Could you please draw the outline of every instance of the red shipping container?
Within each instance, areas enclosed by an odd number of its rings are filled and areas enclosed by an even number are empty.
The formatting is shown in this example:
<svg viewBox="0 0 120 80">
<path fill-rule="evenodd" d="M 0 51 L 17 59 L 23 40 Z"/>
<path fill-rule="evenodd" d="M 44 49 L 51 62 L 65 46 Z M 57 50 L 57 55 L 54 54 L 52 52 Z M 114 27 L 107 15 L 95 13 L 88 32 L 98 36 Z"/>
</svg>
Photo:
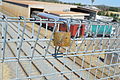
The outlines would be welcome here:
<svg viewBox="0 0 120 80">
<path fill-rule="evenodd" d="M 71 25 L 70 28 L 71 35 L 73 38 L 76 34 L 78 30 L 79 25 L 77 24 L 73 24 L 75 25 Z"/>
<path fill-rule="evenodd" d="M 74 37 L 75 36 L 77 31 L 78 31 L 79 24 L 75 24 L 70 26 L 71 37 Z M 86 25 L 82 24 L 80 29 L 80 33 L 77 33 L 81 35 L 79 36 L 83 37 L 85 34 L 85 26 Z M 58 30 L 63 31 L 65 31 L 66 33 L 67 29 L 66 24 L 60 24 L 60 29 Z M 79 37 L 78 34 L 77 37 Z"/>
<path fill-rule="evenodd" d="M 70 28 L 71 36 L 74 37 L 78 29 L 79 24 L 78 26 L 78 24 L 73 24 L 75 25 L 71 25 Z M 66 24 L 60 24 L 60 26 L 59 30 L 61 31 L 65 31 L 66 33 L 67 29 Z"/>
<path fill-rule="evenodd" d="M 50 21 L 48 17 L 43 16 L 39 15 L 39 17 L 43 19 L 48 19 L 48 21 Z M 54 27 L 55 24 L 53 23 L 48 23 L 49 28 L 50 27 Z M 46 23 L 43 23 L 43 25 L 46 25 Z M 45 20 L 45 21 L 46 21 L 47 20 Z"/>
<path fill-rule="evenodd" d="M 67 30 L 67 28 L 66 24 L 60 24 L 59 29 L 59 31 L 63 31 L 66 32 Z"/>
<path fill-rule="evenodd" d="M 85 25 L 83 23 L 81 26 L 80 33 L 81 37 L 84 37 L 85 33 Z"/>
<path fill-rule="evenodd" d="M 54 27 L 56 25 L 53 23 L 48 23 L 49 28 L 50 27 Z"/>
</svg>

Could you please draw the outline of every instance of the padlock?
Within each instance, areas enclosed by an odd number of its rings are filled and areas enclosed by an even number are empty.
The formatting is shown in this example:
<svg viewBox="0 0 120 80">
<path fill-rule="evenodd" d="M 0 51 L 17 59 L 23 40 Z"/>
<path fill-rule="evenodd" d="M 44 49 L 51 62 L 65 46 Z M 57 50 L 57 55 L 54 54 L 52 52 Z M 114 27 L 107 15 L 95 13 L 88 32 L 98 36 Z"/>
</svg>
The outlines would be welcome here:
<svg viewBox="0 0 120 80">
<path fill-rule="evenodd" d="M 65 23 L 60 25 L 63 27 L 67 28 L 66 29 L 65 31 L 61 31 L 61 29 L 59 32 L 55 32 L 54 35 L 54 46 L 65 47 L 69 47 L 70 45 L 71 37 L 71 33 L 70 33 L 68 24 L 66 22 L 62 22 Z M 63 26 L 63 25 L 64 25 L 65 26 Z"/>
<path fill-rule="evenodd" d="M 69 32 L 55 32 L 54 35 L 54 46 L 66 47 L 70 46 L 71 37 L 71 33 Z"/>
<path fill-rule="evenodd" d="M 54 32 L 53 45 L 54 43 L 55 49 L 55 53 L 53 55 L 52 53 L 53 57 L 58 58 L 63 57 L 62 54 L 64 53 L 59 53 L 60 47 L 69 47 L 70 46 L 71 38 L 71 32 L 70 34 L 69 29 L 66 23 L 63 24 L 67 26 L 63 26 L 66 27 L 67 30 L 64 32 L 58 31 L 60 32 Z"/>
</svg>

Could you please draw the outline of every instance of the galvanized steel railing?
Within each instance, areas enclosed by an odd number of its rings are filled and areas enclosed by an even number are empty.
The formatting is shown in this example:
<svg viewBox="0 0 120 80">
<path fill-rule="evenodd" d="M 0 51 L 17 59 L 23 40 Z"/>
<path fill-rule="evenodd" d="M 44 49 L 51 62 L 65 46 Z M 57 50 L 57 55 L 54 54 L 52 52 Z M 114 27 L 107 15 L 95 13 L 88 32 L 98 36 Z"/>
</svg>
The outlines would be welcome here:
<svg viewBox="0 0 120 80">
<path fill-rule="evenodd" d="M 8 63 L 15 63 L 14 69 L 13 72 L 11 70 L 11 74 L 15 74 L 9 79 L 13 80 L 26 79 L 32 80 L 30 79 L 40 80 L 40 78 L 45 79 L 51 80 L 56 80 L 55 76 L 61 80 L 67 79 L 70 80 L 78 80 L 82 79 L 87 80 L 108 80 L 112 79 L 119 80 L 120 78 L 120 40 L 119 42 L 120 36 L 120 23 L 105 22 L 85 20 L 77 20 L 67 19 L 64 21 L 50 21 L 46 19 L 40 19 L 40 21 L 33 21 L 36 19 L 32 18 L 16 17 L 11 17 L 1 16 L 0 19 L 0 26 L 1 24 L 0 31 L 1 36 L 0 39 L 0 50 L 1 48 L 0 54 L 0 61 L 2 66 L 3 66 L 5 62 L 7 65 L 12 66 L 12 65 Z M 53 38 L 54 32 L 60 32 L 61 24 L 67 24 L 67 28 L 68 28 L 70 32 L 71 26 L 76 24 L 78 25 L 73 28 L 78 27 L 75 31 L 75 35 L 71 37 L 71 42 L 69 47 L 61 47 L 57 52 L 61 54 L 56 55 L 61 57 L 54 57 L 55 51 L 55 47 L 53 43 Z M 4 67 L 1 67 L 2 75 L 3 75 L 1 79 L 4 79 Z M 39 73 L 35 73 L 35 75 L 32 74 L 32 69 L 41 72 Z M 83 30 L 84 36 L 82 35 L 80 38 L 80 34 L 82 30 Z M 46 63 L 48 66 L 52 66 L 50 67 L 46 67 Z M 45 70 L 43 70 L 48 68 L 48 72 Z M 85 29 L 82 29 L 83 25 Z M 22 72 L 24 72 L 24 75 L 22 75 Z M 53 78 L 49 77 L 51 76 L 55 77 Z M 41 68 L 40 67 L 40 66 L 45 66 Z M 52 70 L 54 71 L 49 71 L 49 69 Z M 23 65 L 23 62 L 27 62 L 25 63 Z M 39 65 L 41 64 L 40 63 L 44 63 L 44 64 Z M 39 63 L 39 62 L 36 61 L 42 61 Z M 61 65 L 60 67 L 58 66 Z"/>
</svg>

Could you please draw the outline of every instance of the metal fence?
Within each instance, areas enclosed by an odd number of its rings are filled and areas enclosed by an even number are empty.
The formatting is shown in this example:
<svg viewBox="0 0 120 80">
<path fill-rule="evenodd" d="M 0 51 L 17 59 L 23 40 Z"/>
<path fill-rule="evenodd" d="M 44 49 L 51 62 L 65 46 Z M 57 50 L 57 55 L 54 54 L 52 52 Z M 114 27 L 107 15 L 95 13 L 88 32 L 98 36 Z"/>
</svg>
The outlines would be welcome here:
<svg viewBox="0 0 120 80">
<path fill-rule="evenodd" d="M 0 75 L 0 80 L 119 80 L 120 78 L 120 40 L 120 25 L 119 23 L 105 22 L 86 20 L 79 20 L 67 19 L 63 21 L 50 20 L 46 19 L 40 19 L 40 21 L 36 21 L 35 22 L 33 18 L 15 17 L 11 17 L 1 16 L 0 19 L 0 63 L 1 61 L 0 66 L 1 66 L 0 71 L 1 77 Z M 66 30 L 61 31 L 61 24 L 63 29 L 67 28 L 67 32 L 75 33 L 75 35 L 73 36 L 69 36 L 71 37 L 70 46 L 64 47 L 64 46 L 59 47 L 55 47 L 53 43 L 54 41 L 54 33 L 57 32 L 66 32 Z M 81 32 L 85 33 L 81 37 Z M 66 26 L 63 25 L 66 24 Z"/>
</svg>

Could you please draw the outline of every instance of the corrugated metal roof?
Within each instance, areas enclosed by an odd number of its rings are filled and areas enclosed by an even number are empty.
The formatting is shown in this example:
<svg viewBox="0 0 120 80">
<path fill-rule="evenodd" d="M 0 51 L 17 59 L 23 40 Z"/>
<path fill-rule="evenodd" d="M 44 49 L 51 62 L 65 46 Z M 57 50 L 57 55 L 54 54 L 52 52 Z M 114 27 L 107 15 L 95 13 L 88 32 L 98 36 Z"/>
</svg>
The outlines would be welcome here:
<svg viewBox="0 0 120 80">
<path fill-rule="evenodd" d="M 48 11 L 46 12 L 51 13 L 59 16 L 66 15 L 82 15 L 87 16 L 90 15 L 85 13 L 79 12 L 74 12 L 70 11 L 66 12 L 62 11 Z"/>
<path fill-rule="evenodd" d="M 50 5 L 57 5 L 55 4 L 59 5 L 63 5 L 64 7 L 64 5 L 71 6 L 76 6 L 74 5 L 63 4 L 57 3 L 48 2 L 36 1 L 24 1 L 12 0 L 4 0 L 7 1 L 13 2 L 17 3 L 29 5 L 37 5 L 42 4 L 47 5 L 45 4 Z"/>
<path fill-rule="evenodd" d="M 43 16 L 49 18 L 59 21 L 57 20 L 60 20 L 60 17 L 50 14 L 46 13 L 38 13 L 37 15 Z"/>
</svg>

